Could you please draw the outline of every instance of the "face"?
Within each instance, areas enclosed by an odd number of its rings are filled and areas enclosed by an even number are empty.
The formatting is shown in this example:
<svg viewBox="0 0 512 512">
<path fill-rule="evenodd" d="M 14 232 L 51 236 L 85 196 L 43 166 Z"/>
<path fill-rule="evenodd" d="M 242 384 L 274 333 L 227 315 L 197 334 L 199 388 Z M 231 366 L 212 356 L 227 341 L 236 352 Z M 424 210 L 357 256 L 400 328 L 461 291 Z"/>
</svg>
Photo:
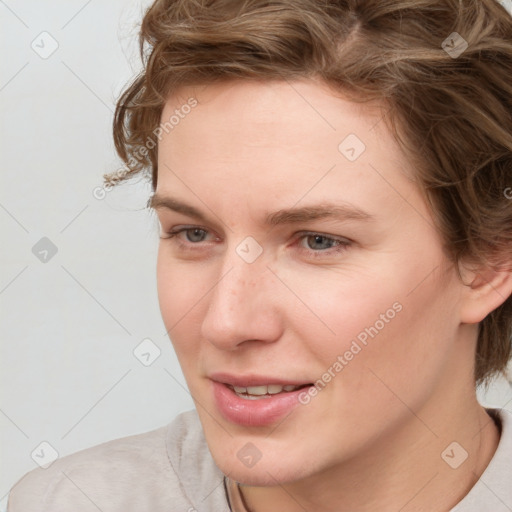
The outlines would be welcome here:
<svg viewBox="0 0 512 512">
<path fill-rule="evenodd" d="M 416 420 L 410 411 L 433 411 L 470 362 L 471 352 L 458 346 L 460 282 L 446 257 L 428 209 L 406 161 L 381 118 L 386 110 L 376 105 L 355 104 L 313 81 L 253 83 L 233 82 L 200 88 L 185 88 L 170 98 L 163 111 L 162 123 L 181 113 L 160 140 L 156 209 L 161 227 L 157 274 L 161 312 L 198 411 L 208 444 L 219 469 L 238 481 L 254 485 L 273 485 L 319 474 L 377 448 Z"/>
</svg>

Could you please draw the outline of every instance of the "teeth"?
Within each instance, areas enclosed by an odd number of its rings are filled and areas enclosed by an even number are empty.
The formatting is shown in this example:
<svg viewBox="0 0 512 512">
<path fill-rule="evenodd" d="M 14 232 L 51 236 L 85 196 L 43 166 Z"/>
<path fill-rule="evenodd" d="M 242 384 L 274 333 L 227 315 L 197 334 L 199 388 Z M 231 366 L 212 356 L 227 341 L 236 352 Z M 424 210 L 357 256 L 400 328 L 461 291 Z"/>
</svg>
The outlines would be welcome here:
<svg viewBox="0 0 512 512">
<path fill-rule="evenodd" d="M 257 386 L 247 387 L 247 394 L 253 395 L 260 396 L 267 394 L 268 387 L 264 385 L 260 386 Z"/>
<path fill-rule="evenodd" d="M 294 390 L 302 386 L 287 385 L 283 386 L 279 385 L 271 384 L 270 385 L 252 386 L 246 387 L 232 386 L 235 392 L 240 395 L 247 395 L 251 396 L 256 397 L 275 394 L 279 393 L 283 391 L 288 392 Z"/>
<path fill-rule="evenodd" d="M 268 394 L 276 394 L 280 392 L 284 389 L 286 390 L 283 386 L 279 385 L 269 385 L 268 384 L 267 389 Z M 288 387 L 290 386 L 285 386 Z"/>
</svg>

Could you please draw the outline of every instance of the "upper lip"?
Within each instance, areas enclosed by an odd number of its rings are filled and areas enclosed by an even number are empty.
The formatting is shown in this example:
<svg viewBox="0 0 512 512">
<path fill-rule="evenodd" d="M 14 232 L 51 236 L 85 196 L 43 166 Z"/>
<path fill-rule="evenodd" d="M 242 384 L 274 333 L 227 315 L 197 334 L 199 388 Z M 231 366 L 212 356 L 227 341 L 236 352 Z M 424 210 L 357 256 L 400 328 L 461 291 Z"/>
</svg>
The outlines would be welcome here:
<svg viewBox="0 0 512 512">
<path fill-rule="evenodd" d="M 246 387 L 268 385 L 274 384 L 283 386 L 288 385 L 300 386 L 310 384 L 312 383 L 309 381 L 298 379 L 286 379 L 279 377 L 259 375 L 255 374 L 243 375 L 237 375 L 221 372 L 217 372 L 207 375 L 212 380 L 221 383 L 239 387 Z"/>
</svg>

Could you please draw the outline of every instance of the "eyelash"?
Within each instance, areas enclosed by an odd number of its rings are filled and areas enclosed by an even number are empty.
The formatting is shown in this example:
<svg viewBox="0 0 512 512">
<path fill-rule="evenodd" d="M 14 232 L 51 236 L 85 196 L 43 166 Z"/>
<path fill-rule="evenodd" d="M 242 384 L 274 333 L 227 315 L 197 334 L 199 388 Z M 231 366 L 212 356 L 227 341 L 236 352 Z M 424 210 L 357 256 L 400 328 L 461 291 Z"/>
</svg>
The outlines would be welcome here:
<svg viewBox="0 0 512 512">
<path fill-rule="evenodd" d="M 324 250 L 314 250 L 301 247 L 301 250 L 305 251 L 311 254 L 315 257 L 321 257 L 324 255 L 331 255 L 334 253 L 340 253 L 345 251 L 351 244 L 350 240 L 343 238 L 338 238 L 326 235 L 322 233 L 314 232 L 300 232 L 299 234 L 298 241 L 305 239 L 309 237 L 319 236 L 327 240 L 332 241 L 339 244 Z M 195 250 L 191 247 L 199 244 L 202 242 L 184 242 L 176 236 L 180 234 L 180 233 L 195 230 L 200 230 L 208 234 L 208 230 L 197 226 L 190 227 L 184 227 L 166 232 L 166 236 L 161 236 L 160 239 L 171 239 L 176 238 L 179 245 L 184 249 Z"/>
</svg>

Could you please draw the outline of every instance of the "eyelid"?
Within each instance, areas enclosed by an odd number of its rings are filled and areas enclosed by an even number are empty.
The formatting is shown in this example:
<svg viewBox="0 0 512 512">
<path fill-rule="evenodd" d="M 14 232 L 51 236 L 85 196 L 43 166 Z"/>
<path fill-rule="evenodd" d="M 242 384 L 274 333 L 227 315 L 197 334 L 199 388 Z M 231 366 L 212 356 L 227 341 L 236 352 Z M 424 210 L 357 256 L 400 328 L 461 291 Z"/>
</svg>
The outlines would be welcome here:
<svg viewBox="0 0 512 512">
<path fill-rule="evenodd" d="M 181 226 L 176 226 L 168 230 L 163 230 L 162 235 L 164 234 L 168 236 L 160 236 L 160 238 L 166 239 L 170 239 L 176 237 L 180 234 L 190 230 L 194 230 L 196 229 L 204 231 L 208 234 L 211 234 L 215 236 L 209 229 L 201 226 L 193 225 L 192 226 L 186 225 Z M 189 242 L 188 245 L 199 245 L 200 241 L 195 243 Z M 184 242 L 185 244 L 188 242 Z"/>
<path fill-rule="evenodd" d="M 337 235 L 332 235 L 317 231 L 307 231 L 303 230 L 295 233 L 293 237 L 293 245 L 309 236 L 320 236 L 338 243 L 337 245 L 326 249 L 317 251 L 299 246 L 299 250 L 306 252 L 314 257 L 325 257 L 332 256 L 333 253 L 337 253 L 345 250 L 354 243 L 351 239 Z M 181 240 L 178 235 L 187 231 L 197 229 L 206 232 L 208 235 L 213 233 L 207 228 L 196 225 L 185 225 L 181 226 L 176 226 L 164 232 L 169 236 L 161 236 L 162 239 L 169 239 L 176 238 L 178 244 L 185 249 L 196 250 L 200 250 L 202 242 L 189 242 Z"/>
<path fill-rule="evenodd" d="M 328 258 L 343 252 L 347 250 L 347 248 L 353 245 L 353 241 L 345 237 L 335 235 L 331 235 L 320 232 L 312 231 L 304 231 L 296 233 L 296 240 L 294 244 L 306 239 L 309 236 L 320 236 L 328 240 L 332 240 L 338 244 L 324 250 L 315 250 L 304 248 L 299 244 L 299 250 L 306 253 L 313 258 Z"/>
<path fill-rule="evenodd" d="M 348 238 L 336 235 L 329 234 L 318 231 L 300 231 L 294 234 L 294 238 L 298 239 L 302 238 L 306 236 L 322 236 L 325 238 L 341 242 L 351 243 L 352 241 Z M 198 229 L 206 232 L 211 233 L 209 229 L 204 227 L 195 225 L 189 226 L 185 225 L 185 226 L 174 227 L 169 230 L 165 231 L 166 234 L 175 236 L 183 232 L 190 230 Z"/>
<path fill-rule="evenodd" d="M 305 236 L 321 236 L 326 238 L 332 240 L 338 241 L 344 243 L 353 243 L 353 241 L 346 237 L 324 233 L 320 231 L 300 231 L 295 234 L 296 238 L 301 238 Z"/>
</svg>

